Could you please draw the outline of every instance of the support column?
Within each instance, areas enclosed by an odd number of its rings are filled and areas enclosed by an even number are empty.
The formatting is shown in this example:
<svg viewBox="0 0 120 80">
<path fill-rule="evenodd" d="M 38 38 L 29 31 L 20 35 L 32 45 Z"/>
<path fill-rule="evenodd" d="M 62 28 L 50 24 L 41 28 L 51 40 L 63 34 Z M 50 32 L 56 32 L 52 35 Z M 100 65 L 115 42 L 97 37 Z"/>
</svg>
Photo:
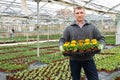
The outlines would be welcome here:
<svg viewBox="0 0 120 80">
<path fill-rule="evenodd" d="M 39 39 L 40 41 L 39 36 L 39 18 L 40 20 L 39 11 L 39 2 L 42 0 L 35 0 L 33 1 L 37 2 L 37 57 L 41 56 L 40 55 L 40 51 L 39 48 L 40 50 Z"/>
<path fill-rule="evenodd" d="M 116 37 L 116 45 L 119 45 L 120 43 L 120 15 L 115 18 L 117 18 L 116 21 L 117 30 Z"/>
</svg>

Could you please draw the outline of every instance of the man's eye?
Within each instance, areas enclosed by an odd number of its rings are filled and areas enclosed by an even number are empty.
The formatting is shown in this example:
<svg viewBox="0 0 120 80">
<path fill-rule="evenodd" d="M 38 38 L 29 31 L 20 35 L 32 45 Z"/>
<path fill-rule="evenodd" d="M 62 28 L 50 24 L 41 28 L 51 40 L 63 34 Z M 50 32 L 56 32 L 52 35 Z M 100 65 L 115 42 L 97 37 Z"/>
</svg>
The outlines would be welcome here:
<svg viewBox="0 0 120 80">
<path fill-rule="evenodd" d="M 83 12 L 77 12 L 79 13 L 75 13 L 78 14 L 83 14 Z"/>
<path fill-rule="evenodd" d="M 80 14 L 78 13 L 80 12 L 76 13 L 76 14 Z"/>
<path fill-rule="evenodd" d="M 83 14 L 83 12 L 79 13 L 82 14 Z"/>
</svg>

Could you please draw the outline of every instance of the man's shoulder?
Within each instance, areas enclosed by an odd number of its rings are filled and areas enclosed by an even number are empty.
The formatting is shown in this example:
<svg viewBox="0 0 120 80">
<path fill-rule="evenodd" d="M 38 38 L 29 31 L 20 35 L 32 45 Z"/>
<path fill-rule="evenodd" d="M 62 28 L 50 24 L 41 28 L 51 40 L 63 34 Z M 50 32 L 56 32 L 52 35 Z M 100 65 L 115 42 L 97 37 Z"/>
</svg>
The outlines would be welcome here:
<svg viewBox="0 0 120 80">
<path fill-rule="evenodd" d="M 64 31 L 71 31 L 73 29 L 71 25 L 70 25 L 66 27 Z"/>
<path fill-rule="evenodd" d="M 92 23 L 89 22 L 85 24 L 89 26 L 91 27 L 95 27 L 96 26 Z"/>
<path fill-rule="evenodd" d="M 72 26 L 73 25 L 69 25 L 65 28 L 71 28 Z"/>
</svg>

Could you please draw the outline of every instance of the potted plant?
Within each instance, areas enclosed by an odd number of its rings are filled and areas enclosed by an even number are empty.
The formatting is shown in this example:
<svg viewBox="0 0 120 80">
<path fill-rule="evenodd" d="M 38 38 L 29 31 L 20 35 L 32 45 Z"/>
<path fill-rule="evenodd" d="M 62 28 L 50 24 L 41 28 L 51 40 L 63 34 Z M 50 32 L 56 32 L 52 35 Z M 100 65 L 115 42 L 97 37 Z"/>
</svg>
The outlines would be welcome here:
<svg viewBox="0 0 120 80">
<path fill-rule="evenodd" d="M 64 50 L 65 50 L 64 53 L 68 53 L 70 50 L 70 43 L 69 42 L 65 42 L 63 46 Z"/>
<path fill-rule="evenodd" d="M 91 46 L 92 50 L 98 50 L 98 46 L 99 44 L 97 40 L 96 39 L 92 39 L 91 42 L 91 44 L 92 48 Z"/>
<path fill-rule="evenodd" d="M 78 48 L 77 50 L 77 44 L 76 40 L 72 40 L 71 42 L 65 42 L 63 46 L 64 50 L 65 50 L 64 53 L 72 53 L 70 52 L 74 53 L 77 52 Z"/>
<path fill-rule="evenodd" d="M 76 40 L 72 40 L 70 44 L 70 51 L 74 53 L 77 52 L 78 48 L 77 50 L 77 44 Z"/>
</svg>

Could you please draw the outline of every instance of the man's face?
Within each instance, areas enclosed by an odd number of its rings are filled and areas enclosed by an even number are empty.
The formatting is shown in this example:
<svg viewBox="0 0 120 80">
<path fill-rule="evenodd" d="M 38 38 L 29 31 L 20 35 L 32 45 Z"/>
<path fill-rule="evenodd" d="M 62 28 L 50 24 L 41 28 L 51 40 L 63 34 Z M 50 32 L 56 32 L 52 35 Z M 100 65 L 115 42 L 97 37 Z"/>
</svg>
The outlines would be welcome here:
<svg viewBox="0 0 120 80">
<path fill-rule="evenodd" d="M 83 9 L 75 9 L 74 14 L 75 17 L 78 22 L 83 22 L 84 20 L 85 14 L 85 10 Z"/>
</svg>

